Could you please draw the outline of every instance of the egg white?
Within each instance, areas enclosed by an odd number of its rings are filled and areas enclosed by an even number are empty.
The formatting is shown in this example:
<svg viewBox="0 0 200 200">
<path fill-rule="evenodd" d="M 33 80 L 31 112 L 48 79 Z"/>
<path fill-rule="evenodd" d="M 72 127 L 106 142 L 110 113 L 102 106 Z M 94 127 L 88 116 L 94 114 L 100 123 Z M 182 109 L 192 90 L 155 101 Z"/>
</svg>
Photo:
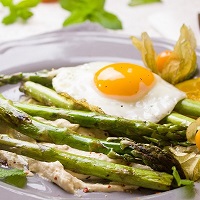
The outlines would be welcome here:
<svg viewBox="0 0 200 200">
<path fill-rule="evenodd" d="M 89 104 L 94 105 L 99 107 L 107 114 L 115 116 L 122 117 L 129 119 L 157 122 L 161 120 L 173 110 L 178 101 L 186 97 L 185 93 L 179 90 L 172 85 L 168 83 L 158 76 L 159 75 L 154 74 L 156 80 L 154 84 L 148 93 L 134 101 L 128 101 L 120 99 L 116 99 L 110 98 L 103 94 L 99 92 L 95 86 L 93 79 L 96 71 L 105 66 L 111 64 L 107 62 L 93 62 L 74 67 L 66 67 L 58 69 L 56 77 L 52 80 L 53 87 L 58 93 L 63 92 L 67 93 L 74 98 L 78 100 L 82 99 L 86 99 Z"/>
</svg>

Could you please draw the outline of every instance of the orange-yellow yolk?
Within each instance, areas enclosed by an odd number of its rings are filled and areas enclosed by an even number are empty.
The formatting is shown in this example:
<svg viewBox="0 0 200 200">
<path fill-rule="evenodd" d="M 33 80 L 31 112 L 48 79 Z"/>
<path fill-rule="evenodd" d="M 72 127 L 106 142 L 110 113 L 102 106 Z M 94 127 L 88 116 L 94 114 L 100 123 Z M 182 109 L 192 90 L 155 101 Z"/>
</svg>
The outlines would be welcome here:
<svg viewBox="0 0 200 200">
<path fill-rule="evenodd" d="M 139 91 L 140 92 L 141 88 L 145 90 L 149 90 L 149 86 L 151 86 L 154 81 L 154 77 L 153 73 L 149 70 L 140 66 L 134 64 L 128 63 L 115 63 L 104 67 L 97 71 L 94 77 L 94 80 L 95 84 L 99 91 L 106 95 L 125 96 L 130 96 L 137 95 Z M 143 91 L 143 94 L 147 92 Z M 142 86 L 140 85 L 145 86 L 145 87 L 140 87 Z"/>
</svg>

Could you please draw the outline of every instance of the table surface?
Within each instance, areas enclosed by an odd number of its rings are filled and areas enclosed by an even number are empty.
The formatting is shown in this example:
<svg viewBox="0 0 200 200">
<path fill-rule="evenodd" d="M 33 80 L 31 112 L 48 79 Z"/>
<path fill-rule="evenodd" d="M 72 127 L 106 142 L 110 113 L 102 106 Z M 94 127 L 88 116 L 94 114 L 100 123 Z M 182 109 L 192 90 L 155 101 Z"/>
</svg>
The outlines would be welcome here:
<svg viewBox="0 0 200 200">
<path fill-rule="evenodd" d="M 119 34 L 126 34 L 130 35 L 139 36 L 143 32 L 147 32 L 152 37 L 156 37 L 170 39 L 176 41 L 179 35 L 180 28 L 183 23 L 187 25 L 192 29 L 195 34 L 197 40 L 197 44 L 200 45 L 200 34 L 198 24 L 197 16 L 200 11 L 200 0 L 162 0 L 162 3 L 156 3 L 132 7 L 128 6 L 129 0 L 106 0 L 105 9 L 115 14 L 119 17 L 123 24 L 123 29 L 121 30 L 113 31 Z M 68 17 L 70 13 L 66 10 L 62 9 L 58 3 L 40 3 L 37 7 L 32 9 L 34 15 L 27 23 L 19 22 L 12 25 L 7 25 L 0 24 L 0 42 L 24 38 L 28 36 L 56 30 L 62 28 L 62 24 L 64 20 Z M 0 21 L 9 11 L 5 8 L 0 6 Z"/>
</svg>

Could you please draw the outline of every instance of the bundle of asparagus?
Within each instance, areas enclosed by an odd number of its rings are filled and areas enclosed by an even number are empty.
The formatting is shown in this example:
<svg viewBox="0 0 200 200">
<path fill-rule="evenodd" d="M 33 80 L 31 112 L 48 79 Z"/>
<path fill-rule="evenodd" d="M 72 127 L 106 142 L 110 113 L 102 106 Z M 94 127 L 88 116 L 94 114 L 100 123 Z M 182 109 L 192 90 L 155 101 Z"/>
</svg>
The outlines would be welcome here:
<svg viewBox="0 0 200 200">
<path fill-rule="evenodd" d="M 176 123 L 158 124 L 133 120 L 129 120 L 100 113 L 89 110 L 87 106 L 82 105 L 57 93 L 50 88 L 53 75 L 47 71 L 43 71 L 36 73 L 21 73 L 8 76 L 0 76 L 1 85 L 6 84 L 11 84 L 23 81 L 20 90 L 37 101 L 43 104 L 43 106 L 16 102 L 12 102 L 0 95 L 0 116 L 2 121 L 14 129 L 40 142 L 49 142 L 57 144 L 66 144 L 74 148 L 86 151 L 93 151 L 106 154 L 113 159 L 115 157 L 124 159 L 127 162 L 134 162 L 150 166 L 155 171 L 131 168 L 124 165 L 113 164 L 62 152 L 56 149 L 40 145 L 34 145 L 30 143 L 16 140 L 4 135 L 0 138 L 1 149 L 13 152 L 47 162 L 58 160 L 68 169 L 80 173 L 94 175 L 99 177 L 126 184 L 132 184 L 157 190 L 169 190 L 173 182 L 172 167 L 175 166 L 181 177 L 186 178 L 179 162 L 170 154 L 171 153 L 161 148 L 168 145 L 191 145 L 187 142 L 186 135 L 187 126 L 182 123 L 185 120 L 187 125 L 194 120 L 181 116 L 177 117 L 173 112 L 164 121 Z M 38 116 L 52 120 L 62 118 L 69 120 L 72 123 L 76 123 L 83 127 L 96 128 L 106 131 L 112 136 L 105 140 L 82 136 L 67 128 L 60 128 L 40 122 L 32 116 Z M 176 106 L 175 110 L 188 108 L 188 104 L 189 100 L 185 99 Z M 86 160 L 88 164 L 84 165 Z"/>
<path fill-rule="evenodd" d="M 99 160 L 81 156 L 76 155 L 62 151 L 42 145 L 34 144 L 27 142 L 22 142 L 22 141 L 10 138 L 5 135 L 1 135 L 0 138 L 1 149 L 17 153 L 18 154 L 23 155 L 39 160 L 49 162 L 57 161 L 57 160 L 61 162 L 65 168 L 79 173 L 92 175 L 113 181 L 125 184 L 140 186 L 146 188 L 157 190 L 165 191 L 170 189 L 172 185 L 173 177 L 172 175 L 163 172 L 159 172 L 131 167 L 123 165 L 111 163 Z"/>
<path fill-rule="evenodd" d="M 122 157 L 129 162 L 132 161 L 139 163 L 145 164 L 151 167 L 155 170 L 160 171 L 164 171 L 170 173 L 172 172 L 172 167 L 175 166 L 179 172 L 182 177 L 185 177 L 181 167 L 179 163 L 168 152 L 163 150 L 160 148 L 153 145 L 139 144 L 125 138 L 117 138 L 118 140 L 110 138 L 106 140 L 102 140 L 94 138 L 82 136 L 73 131 L 68 128 L 60 128 L 40 122 L 21 110 L 18 109 L 13 106 L 11 101 L 5 100 L 1 94 L 0 96 L 0 116 L 3 121 L 9 126 L 23 134 L 35 139 L 38 141 L 55 143 L 56 144 L 66 144 L 70 146 L 81 150 L 88 151 L 93 151 L 102 153 L 113 156 L 113 152 Z"/>
</svg>

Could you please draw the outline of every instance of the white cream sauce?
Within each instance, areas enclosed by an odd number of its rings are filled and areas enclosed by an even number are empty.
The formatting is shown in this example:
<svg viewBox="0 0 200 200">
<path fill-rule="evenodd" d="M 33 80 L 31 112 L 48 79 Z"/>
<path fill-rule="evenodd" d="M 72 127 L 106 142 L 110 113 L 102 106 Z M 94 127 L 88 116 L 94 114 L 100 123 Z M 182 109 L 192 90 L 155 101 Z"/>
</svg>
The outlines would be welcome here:
<svg viewBox="0 0 200 200">
<path fill-rule="evenodd" d="M 139 187 L 133 186 L 126 186 L 111 184 L 105 184 L 95 183 L 97 184 L 86 183 L 80 180 L 72 175 L 64 169 L 62 164 L 58 161 L 50 163 L 43 162 L 34 160 L 30 160 L 29 163 L 29 169 L 34 172 L 39 174 L 40 176 L 48 178 L 50 180 L 58 185 L 62 188 L 69 193 L 75 193 L 78 189 L 87 190 L 87 192 L 104 192 L 123 191 L 129 189 L 135 189 Z"/>
</svg>

